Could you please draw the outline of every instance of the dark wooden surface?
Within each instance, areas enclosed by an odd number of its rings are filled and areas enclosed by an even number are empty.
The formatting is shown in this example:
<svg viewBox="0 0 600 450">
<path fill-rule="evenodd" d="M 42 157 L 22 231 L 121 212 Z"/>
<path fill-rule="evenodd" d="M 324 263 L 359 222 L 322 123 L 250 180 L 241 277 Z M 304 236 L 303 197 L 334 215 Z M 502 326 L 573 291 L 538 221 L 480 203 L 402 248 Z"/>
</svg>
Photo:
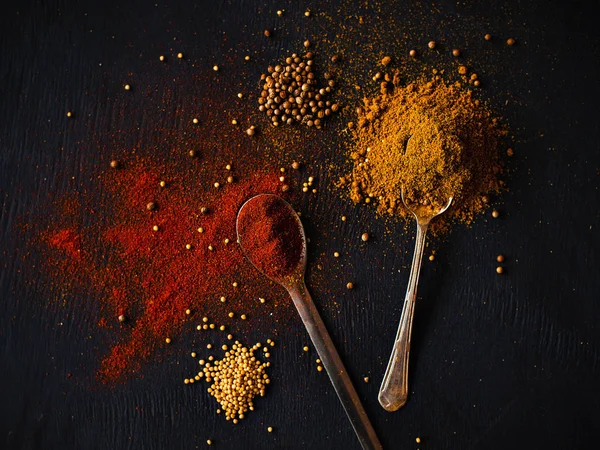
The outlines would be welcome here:
<svg viewBox="0 0 600 450">
<path fill-rule="evenodd" d="M 305 154 L 318 176 L 322 193 L 296 205 L 306 218 L 313 260 L 343 248 L 349 261 L 342 273 L 309 271 L 313 294 L 385 448 L 460 449 L 573 449 L 596 448 L 600 401 L 599 376 L 600 322 L 598 265 L 600 101 L 598 82 L 600 45 L 593 11 L 579 2 L 443 2 L 436 4 L 355 4 L 355 18 L 362 15 L 369 30 L 398 27 L 398 39 L 386 45 L 376 34 L 359 36 L 377 43 L 372 54 L 364 54 L 365 75 L 383 53 L 424 46 L 431 37 L 465 45 L 481 63 L 488 92 L 515 134 L 515 156 L 508 164 L 510 190 L 497 202 L 502 218 L 480 217 L 472 228 L 458 227 L 436 245 L 438 259 L 423 266 L 414 330 L 409 403 L 393 415 L 378 407 L 377 393 L 395 333 L 408 276 L 414 232 L 382 223 L 369 209 L 355 208 L 326 185 L 334 181 L 325 160 L 344 160 L 337 146 Z M 24 0 L 7 4 L 0 13 L 0 449 L 131 449 L 204 448 L 209 437 L 216 448 L 239 449 L 292 448 L 331 449 L 359 447 L 327 378 L 315 371 L 312 358 L 300 358 L 297 350 L 308 341 L 300 321 L 294 318 L 276 331 L 282 348 L 273 354 L 273 387 L 254 413 L 236 427 L 216 415 L 214 401 L 202 390 L 182 386 L 183 370 L 177 363 L 185 348 L 146 368 L 145 377 L 108 390 L 98 386 L 93 375 L 106 346 L 89 316 L 94 300 L 82 296 L 61 304 L 43 281 L 32 232 L 22 227 L 52 199 L 73 188 L 72 178 L 93 192 L 93 172 L 110 160 L 107 150 L 90 144 L 90 136 L 111 132 L 110 111 L 117 107 L 124 77 L 160 81 L 159 69 L 147 61 L 181 50 L 205 72 L 215 63 L 247 49 L 260 61 L 239 80 L 234 73 L 226 74 L 232 84 L 251 90 L 262 69 L 310 37 L 328 36 L 334 42 L 323 53 L 332 54 L 340 17 L 353 7 L 334 3 L 258 2 L 82 2 Z M 137 112 L 140 125 L 153 114 L 143 96 L 133 96 L 128 107 Z M 480 37 L 489 31 L 497 37 L 493 62 Z M 505 253 L 507 274 L 496 276 L 494 257 Z M 503 49 L 502 41 L 512 35 L 519 43 L 510 54 Z M 370 230 L 375 239 L 367 246 L 357 243 L 362 231 Z M 180 84 L 181 103 L 197 85 Z M 343 212 L 351 219 L 346 227 L 332 227 Z M 272 41 L 260 38 L 265 27 L 277 30 Z M 88 120 L 66 121 L 67 108 Z M 347 279 L 355 280 L 358 289 L 346 293 L 344 286 Z M 308 7 L 314 12 L 311 21 L 302 16 Z M 287 10 L 281 21 L 275 13 L 278 8 Z"/>
</svg>

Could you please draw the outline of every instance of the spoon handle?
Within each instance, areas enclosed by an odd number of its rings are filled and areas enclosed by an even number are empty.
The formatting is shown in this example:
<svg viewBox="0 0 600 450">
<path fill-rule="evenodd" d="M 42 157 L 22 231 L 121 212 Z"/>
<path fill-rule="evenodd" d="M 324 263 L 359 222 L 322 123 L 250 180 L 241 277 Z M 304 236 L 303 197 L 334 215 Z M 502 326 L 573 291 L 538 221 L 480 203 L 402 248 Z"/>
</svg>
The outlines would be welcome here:
<svg viewBox="0 0 600 450">
<path fill-rule="evenodd" d="M 408 371 L 411 335 L 415 303 L 423 253 L 428 225 L 417 222 L 417 235 L 411 271 L 399 326 L 391 355 L 380 389 L 378 399 L 382 407 L 389 412 L 395 411 L 406 404 L 408 395 Z"/>
<path fill-rule="evenodd" d="M 324 366 L 336 392 L 360 442 L 363 449 L 368 450 L 383 449 L 370 422 L 350 379 L 320 316 L 315 306 L 303 280 L 288 289 L 295 305 Z"/>
</svg>

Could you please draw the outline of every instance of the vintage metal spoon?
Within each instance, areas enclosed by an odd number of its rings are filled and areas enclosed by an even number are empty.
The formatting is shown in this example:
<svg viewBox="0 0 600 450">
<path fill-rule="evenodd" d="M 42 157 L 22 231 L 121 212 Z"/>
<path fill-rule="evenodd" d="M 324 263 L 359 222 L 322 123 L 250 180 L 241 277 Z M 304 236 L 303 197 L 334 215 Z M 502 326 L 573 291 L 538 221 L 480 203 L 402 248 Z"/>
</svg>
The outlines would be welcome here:
<svg viewBox="0 0 600 450">
<path fill-rule="evenodd" d="M 414 253 L 410 275 L 401 317 L 393 349 L 380 389 L 378 397 L 379 402 L 384 409 L 391 412 L 395 411 L 406 404 L 408 395 L 408 369 L 412 324 L 419 276 L 428 227 L 432 219 L 446 211 L 451 205 L 453 199 L 451 196 L 445 206 L 436 211 L 428 207 L 418 206 L 409 207 L 405 199 L 404 190 L 402 190 L 401 197 L 406 208 L 414 215 L 417 222 L 417 233 Z"/>
<path fill-rule="evenodd" d="M 242 213 L 252 202 L 264 200 L 264 196 L 271 197 L 280 203 L 280 207 L 289 212 L 290 217 L 297 222 L 302 238 L 302 255 L 293 275 L 282 279 L 276 279 L 265 273 L 270 278 L 284 287 L 289 293 L 316 349 L 337 394 L 351 423 L 363 449 L 381 449 L 382 447 L 371 424 L 349 377 L 320 316 L 305 285 L 304 276 L 306 265 L 306 241 L 303 227 L 296 213 L 290 205 L 278 196 L 263 194 L 250 199 L 243 205 L 238 214 L 236 227 L 238 236 L 238 241 L 247 259 L 260 270 L 260 266 L 248 250 L 248 240 L 255 237 L 244 235 L 243 228 L 240 224 L 240 217 L 244 217 Z M 257 221 L 264 218 L 256 218 Z"/>
</svg>

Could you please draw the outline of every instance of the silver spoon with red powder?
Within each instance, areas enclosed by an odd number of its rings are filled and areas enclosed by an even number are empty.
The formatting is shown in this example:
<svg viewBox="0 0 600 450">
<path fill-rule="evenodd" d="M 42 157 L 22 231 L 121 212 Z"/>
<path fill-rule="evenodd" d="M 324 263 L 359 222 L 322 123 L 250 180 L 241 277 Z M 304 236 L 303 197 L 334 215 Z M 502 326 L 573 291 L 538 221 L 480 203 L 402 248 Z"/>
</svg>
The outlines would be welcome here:
<svg viewBox="0 0 600 450">
<path fill-rule="evenodd" d="M 382 447 L 368 418 L 354 387 L 306 287 L 304 277 L 307 262 L 306 241 L 302 224 L 298 216 L 291 206 L 277 195 L 263 194 L 249 199 L 240 209 L 237 219 L 237 229 L 238 241 L 247 259 L 260 271 L 274 281 L 282 285 L 289 293 L 296 307 L 358 438 L 364 449 L 381 449 Z"/>
</svg>

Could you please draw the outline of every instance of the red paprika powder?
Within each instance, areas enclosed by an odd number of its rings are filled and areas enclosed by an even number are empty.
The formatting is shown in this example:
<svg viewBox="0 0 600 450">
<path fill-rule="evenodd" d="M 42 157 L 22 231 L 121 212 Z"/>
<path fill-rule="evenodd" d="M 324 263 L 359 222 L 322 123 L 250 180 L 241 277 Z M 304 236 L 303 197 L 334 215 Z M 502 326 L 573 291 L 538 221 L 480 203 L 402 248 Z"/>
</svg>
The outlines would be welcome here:
<svg viewBox="0 0 600 450">
<path fill-rule="evenodd" d="M 249 260 L 262 272 L 275 281 L 281 281 L 298 273 L 298 269 L 304 258 L 304 237 L 300 222 L 295 212 L 286 202 L 276 195 L 259 195 L 246 202 L 240 211 L 237 223 L 237 228 L 241 246 Z"/>
</svg>

